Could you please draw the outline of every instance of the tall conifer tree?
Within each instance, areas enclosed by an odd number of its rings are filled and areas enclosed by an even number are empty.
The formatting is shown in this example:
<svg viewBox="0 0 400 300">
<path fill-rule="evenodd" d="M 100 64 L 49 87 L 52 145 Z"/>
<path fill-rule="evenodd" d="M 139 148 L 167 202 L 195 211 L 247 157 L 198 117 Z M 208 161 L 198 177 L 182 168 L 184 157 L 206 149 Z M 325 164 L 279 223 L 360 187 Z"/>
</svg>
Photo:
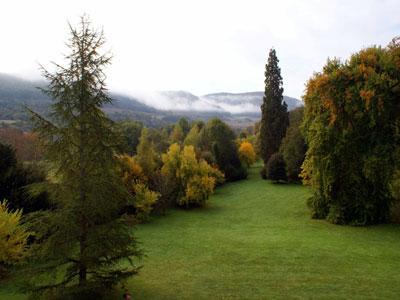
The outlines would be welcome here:
<svg viewBox="0 0 400 300">
<path fill-rule="evenodd" d="M 275 49 L 271 49 L 269 53 L 268 61 L 266 65 L 265 76 L 265 93 L 263 99 L 263 104 L 261 105 L 262 117 L 260 127 L 260 153 L 265 165 L 266 165 L 269 159 L 274 153 L 278 152 L 281 142 L 286 133 L 286 129 L 289 123 L 289 118 L 286 104 L 283 100 L 283 84 L 279 66 L 278 65 L 279 61 L 276 55 Z"/>
<path fill-rule="evenodd" d="M 130 228 L 120 213 L 129 200 L 129 195 L 116 173 L 116 153 L 120 139 L 112 123 L 101 109 L 102 105 L 113 102 L 106 93 L 104 67 L 110 63 L 111 56 L 99 53 L 105 41 L 103 33 L 92 29 L 91 25 L 87 18 L 83 17 L 77 29 L 70 27 L 71 36 L 68 45 L 71 54 L 66 55 L 67 66 L 57 65 L 54 74 L 44 70 L 44 75 L 50 84 L 44 92 L 54 99 L 51 115 L 49 120 L 31 111 L 37 131 L 43 144 L 49 162 L 55 169 L 53 183 L 48 187 L 55 203 L 55 209 L 35 220 L 46 227 L 41 227 L 42 240 L 38 248 L 36 264 L 41 275 L 53 270 L 55 276 L 36 277 L 33 289 L 44 291 L 53 290 L 61 298 L 85 299 L 92 298 L 100 299 L 108 289 L 121 280 L 137 272 L 137 268 L 133 264 L 130 257 L 140 255 Z"/>
</svg>

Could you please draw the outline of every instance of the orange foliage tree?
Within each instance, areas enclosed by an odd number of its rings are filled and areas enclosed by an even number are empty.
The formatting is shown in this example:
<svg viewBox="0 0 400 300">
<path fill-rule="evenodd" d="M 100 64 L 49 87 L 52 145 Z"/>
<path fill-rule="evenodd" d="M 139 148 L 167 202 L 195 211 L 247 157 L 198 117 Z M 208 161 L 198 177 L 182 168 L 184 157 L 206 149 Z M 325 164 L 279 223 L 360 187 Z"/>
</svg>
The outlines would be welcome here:
<svg viewBox="0 0 400 300">
<path fill-rule="evenodd" d="M 253 146 L 250 142 L 246 141 L 242 141 L 239 147 L 239 156 L 241 161 L 249 167 L 250 166 L 255 163 L 256 159 L 256 154 Z"/>
</svg>

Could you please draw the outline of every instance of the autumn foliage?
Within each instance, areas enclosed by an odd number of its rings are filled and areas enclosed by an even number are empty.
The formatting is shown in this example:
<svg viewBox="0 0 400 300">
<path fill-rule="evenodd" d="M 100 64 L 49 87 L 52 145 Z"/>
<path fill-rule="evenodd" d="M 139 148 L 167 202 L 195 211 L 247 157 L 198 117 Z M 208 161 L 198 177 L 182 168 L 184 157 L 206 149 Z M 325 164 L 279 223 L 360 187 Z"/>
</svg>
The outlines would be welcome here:
<svg viewBox="0 0 400 300">
<path fill-rule="evenodd" d="M 255 163 L 256 159 L 256 154 L 253 146 L 250 142 L 246 141 L 242 141 L 239 147 L 239 156 L 241 161 L 249 167 L 250 166 Z"/>
<path fill-rule="evenodd" d="M 26 255 L 27 247 L 27 240 L 29 233 L 21 224 L 22 210 L 10 211 L 8 205 L 6 201 L 2 201 L 0 204 L 0 279 L 6 275 L 6 268 L 13 264 L 18 262 Z"/>
<path fill-rule="evenodd" d="M 132 202 L 131 204 L 132 210 L 127 209 L 127 212 L 131 212 L 135 217 L 138 222 L 142 222 L 148 220 L 150 214 L 159 196 L 159 194 L 155 192 L 150 190 L 146 184 L 147 182 L 147 178 L 143 172 L 142 168 L 134 158 L 126 154 L 118 156 L 119 164 L 118 172 L 122 179 L 124 184 L 130 193 L 132 197 Z"/>
<path fill-rule="evenodd" d="M 334 223 L 347 224 L 367 224 L 387 221 L 392 199 L 389 188 L 389 184 L 398 161 L 395 155 L 396 149 L 399 145 L 400 103 L 400 44 L 397 38 L 387 48 L 375 47 L 367 48 L 351 56 L 349 60 L 342 62 L 336 59 L 329 60 L 321 73 L 317 73 L 309 80 L 304 98 L 305 108 L 304 132 L 308 147 L 302 173 L 303 181 L 313 187 L 314 195 L 309 203 L 314 217 L 327 219 Z"/>
<path fill-rule="evenodd" d="M 161 173 L 169 179 L 169 183 L 174 186 L 177 195 L 176 202 L 179 206 L 187 207 L 194 206 L 204 206 L 209 197 L 213 192 L 218 181 L 223 181 L 223 174 L 215 168 L 211 166 L 204 160 L 198 160 L 193 146 L 184 146 L 183 148 L 177 144 L 172 144 L 167 153 L 162 155 L 163 165 Z"/>
</svg>

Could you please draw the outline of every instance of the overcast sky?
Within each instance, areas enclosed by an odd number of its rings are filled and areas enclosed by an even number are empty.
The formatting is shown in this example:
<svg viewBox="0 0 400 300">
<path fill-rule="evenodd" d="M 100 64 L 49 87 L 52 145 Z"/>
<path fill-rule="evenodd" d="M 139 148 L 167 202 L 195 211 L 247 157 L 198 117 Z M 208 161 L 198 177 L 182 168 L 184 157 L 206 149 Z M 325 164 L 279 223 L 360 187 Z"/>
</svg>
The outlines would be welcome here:
<svg viewBox="0 0 400 300">
<path fill-rule="evenodd" d="M 1 51 L 0 60 L 0 72 L 20 75 L 31 78 L 38 76 L 38 63 L 48 65 L 51 60 L 62 62 L 61 54 L 66 52 L 65 43 L 68 36 L 68 21 L 75 25 L 82 13 L 88 13 L 95 26 L 104 28 L 107 40 L 107 47 L 114 56 L 112 65 L 107 70 L 109 88 L 121 91 L 187 90 L 198 95 L 219 91 L 238 92 L 263 90 L 264 68 L 269 49 L 274 46 L 279 57 L 284 83 L 285 95 L 301 98 L 306 80 L 315 72 L 320 70 L 328 57 L 346 58 L 360 48 L 376 44 L 385 45 L 395 36 L 400 34 L 400 0 L 286 1 L 250 1 L 187 0 L 105 1 L 64 0 L 34 1 L 2 0 L 0 12 Z"/>
</svg>

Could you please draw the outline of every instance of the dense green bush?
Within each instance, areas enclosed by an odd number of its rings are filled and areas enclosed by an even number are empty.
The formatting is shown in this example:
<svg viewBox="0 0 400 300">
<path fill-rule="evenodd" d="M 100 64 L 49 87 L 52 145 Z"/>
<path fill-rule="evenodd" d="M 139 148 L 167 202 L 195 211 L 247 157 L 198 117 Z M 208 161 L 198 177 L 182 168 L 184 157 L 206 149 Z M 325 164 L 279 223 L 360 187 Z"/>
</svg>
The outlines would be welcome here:
<svg viewBox="0 0 400 300">
<path fill-rule="evenodd" d="M 285 162 L 282 155 L 279 153 L 274 153 L 270 158 L 267 163 L 266 167 L 266 171 L 267 179 L 269 179 L 275 182 L 285 181 L 287 180 L 286 171 L 286 167 Z"/>
<path fill-rule="evenodd" d="M 287 177 L 291 181 L 300 181 L 301 166 L 304 160 L 307 147 L 300 127 L 303 119 L 304 112 L 304 108 L 300 107 L 290 112 L 289 116 L 290 120 L 290 124 L 286 132 L 285 138 L 283 140 L 280 148 L 280 152 L 282 153 L 286 166 Z"/>
<path fill-rule="evenodd" d="M 27 213 L 39 210 L 49 209 L 50 205 L 47 193 L 40 189 L 36 189 L 35 193 L 31 192 L 29 187 L 34 184 L 38 184 L 46 180 L 46 175 L 44 170 L 39 167 L 36 163 L 28 163 L 24 165 L 17 162 L 15 151 L 11 146 L 0 143 L 0 199 L 7 199 L 10 210 L 22 209 L 23 213 Z"/>
<path fill-rule="evenodd" d="M 400 170 L 397 170 L 394 175 L 391 184 L 391 190 L 393 198 L 393 203 L 391 209 L 391 221 L 396 223 L 400 223 Z"/>
</svg>

